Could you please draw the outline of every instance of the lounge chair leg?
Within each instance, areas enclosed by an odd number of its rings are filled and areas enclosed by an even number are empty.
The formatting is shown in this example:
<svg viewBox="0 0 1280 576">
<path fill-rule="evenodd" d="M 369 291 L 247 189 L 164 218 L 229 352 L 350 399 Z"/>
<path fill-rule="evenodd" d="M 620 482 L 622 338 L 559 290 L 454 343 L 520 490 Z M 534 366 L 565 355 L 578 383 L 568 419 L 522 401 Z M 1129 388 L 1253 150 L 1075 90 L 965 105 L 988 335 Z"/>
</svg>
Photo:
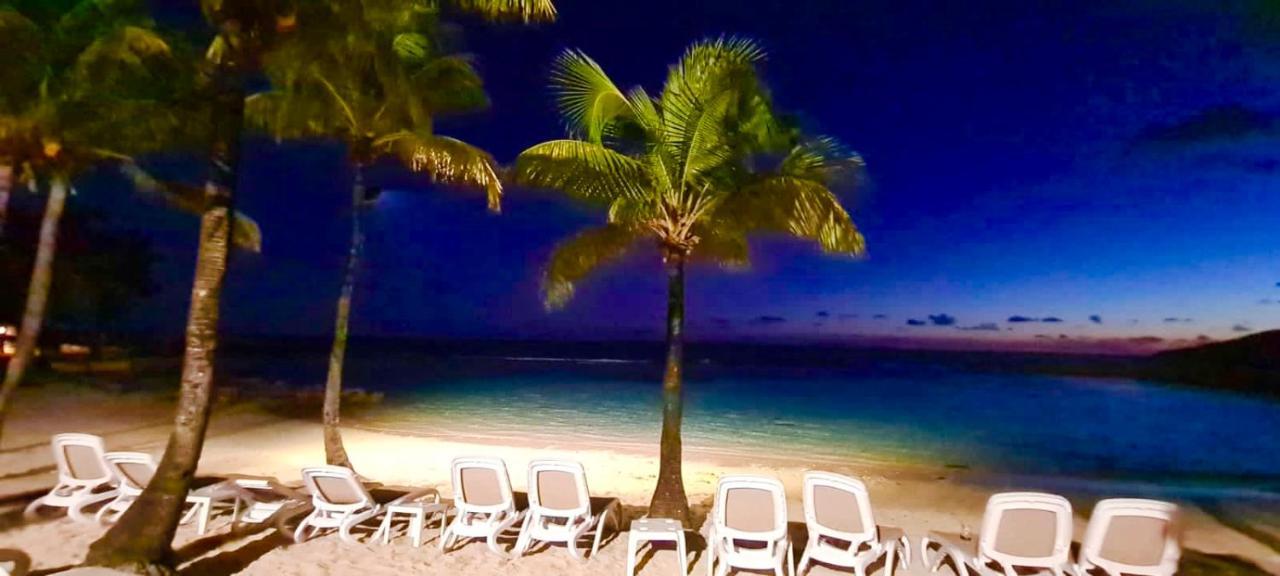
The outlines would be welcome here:
<svg viewBox="0 0 1280 576">
<path fill-rule="evenodd" d="M 411 541 L 414 548 L 419 548 L 421 545 L 422 533 L 424 529 L 425 520 L 424 515 L 418 514 L 414 514 L 410 519 L 409 528 L 411 532 Z M 390 531 L 390 526 L 388 526 L 388 535 Z"/>
<path fill-rule="evenodd" d="M 683 535 L 676 543 L 677 545 L 677 550 L 678 558 L 677 558 L 681 576 L 687 576 L 687 566 L 688 558 L 685 539 L 684 541 Z"/>
<path fill-rule="evenodd" d="M 36 518 L 38 509 L 43 505 L 44 497 L 40 497 L 31 502 L 28 506 L 25 507 L 23 514 L 23 519 L 27 522 Z"/>
<path fill-rule="evenodd" d="M 626 576 L 634 576 L 635 564 L 635 558 L 638 548 L 635 541 L 629 538 L 626 567 Z M 709 573 L 708 576 L 712 576 Z"/>
<path fill-rule="evenodd" d="M 595 533 L 591 553 L 591 558 L 594 558 L 598 552 L 599 545 L 604 531 L 608 525 L 610 517 L 608 507 L 602 513 L 601 517 L 597 521 L 595 527 Z"/>
<path fill-rule="evenodd" d="M 884 572 L 885 576 L 893 576 L 895 567 L 897 547 L 895 542 L 895 544 L 888 546 L 885 557 L 885 565 Z"/>
<path fill-rule="evenodd" d="M 507 555 L 501 548 L 497 540 L 498 534 L 496 531 L 489 534 L 486 540 L 488 548 L 495 553 L 501 555 Z"/>
</svg>

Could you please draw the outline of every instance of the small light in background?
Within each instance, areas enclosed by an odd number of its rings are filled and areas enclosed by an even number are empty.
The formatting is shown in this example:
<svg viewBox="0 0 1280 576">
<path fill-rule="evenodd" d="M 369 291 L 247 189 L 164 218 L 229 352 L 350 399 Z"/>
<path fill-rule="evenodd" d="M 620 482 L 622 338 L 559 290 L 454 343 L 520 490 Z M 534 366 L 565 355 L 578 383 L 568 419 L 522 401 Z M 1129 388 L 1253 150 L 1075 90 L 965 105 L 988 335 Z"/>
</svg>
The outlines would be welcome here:
<svg viewBox="0 0 1280 576">
<path fill-rule="evenodd" d="M 0 336 L 16 336 L 16 327 L 9 325 L 0 325 Z"/>
<path fill-rule="evenodd" d="M 16 352 L 16 348 L 13 342 L 9 341 L 5 341 L 0 347 L 0 356 L 13 356 Z"/>
</svg>

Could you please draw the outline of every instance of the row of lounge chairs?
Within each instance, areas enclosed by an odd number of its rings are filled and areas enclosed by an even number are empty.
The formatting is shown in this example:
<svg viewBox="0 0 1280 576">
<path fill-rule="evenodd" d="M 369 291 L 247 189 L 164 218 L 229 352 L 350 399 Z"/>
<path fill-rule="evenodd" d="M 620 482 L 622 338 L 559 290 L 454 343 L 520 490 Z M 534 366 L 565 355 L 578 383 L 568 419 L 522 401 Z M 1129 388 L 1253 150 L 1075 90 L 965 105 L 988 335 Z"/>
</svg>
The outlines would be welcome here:
<svg viewBox="0 0 1280 576">
<path fill-rule="evenodd" d="M 484 540 L 493 552 L 507 556 L 498 538 L 515 537 L 514 556 L 522 555 L 539 543 L 562 543 L 574 558 L 594 558 L 606 528 L 617 534 L 623 523 L 617 500 L 597 511 L 593 506 L 583 467 L 574 461 L 538 460 L 528 468 L 528 506 L 519 508 L 504 461 L 494 458 L 458 458 L 452 462 L 451 481 L 455 500 L 447 507 L 433 488 L 378 498 L 352 470 L 334 465 L 303 468 L 305 494 L 264 478 L 234 478 L 190 492 L 184 523 L 198 517 L 198 532 L 204 534 L 213 508 L 231 506 L 232 522 L 265 522 L 290 503 L 309 497 L 312 509 L 292 534 L 298 542 L 333 529 L 345 541 L 353 541 L 352 530 L 379 517 L 383 518 L 372 537 L 389 541 L 397 514 L 409 516 L 409 534 L 416 547 L 428 521 L 439 519 L 439 547 L 447 552 L 467 540 Z M 977 538 L 931 531 L 918 542 L 922 561 L 935 573 L 949 560 L 956 573 L 984 576 L 1012 576 L 1033 570 L 1058 576 L 1094 573 L 1170 576 L 1176 572 L 1180 551 L 1176 526 L 1176 505 L 1152 500 L 1122 499 L 1103 500 L 1096 505 L 1075 562 L 1071 560 L 1073 515 L 1070 503 L 1059 495 L 1015 491 L 990 497 Z M 898 567 L 909 567 L 912 551 L 907 535 L 900 529 L 877 525 L 866 486 L 857 479 L 826 472 L 807 472 L 803 481 L 803 502 L 807 541 L 797 566 L 788 527 L 787 495 L 778 479 L 755 476 L 727 476 L 720 478 L 708 526 L 707 575 L 726 575 L 732 568 L 773 571 L 776 576 L 803 574 L 814 562 L 850 569 L 862 576 L 879 563 L 888 576 Z M 56 487 L 27 508 L 29 516 L 42 506 L 66 507 L 71 518 L 88 522 L 83 509 L 103 502 L 93 520 L 110 521 L 126 510 L 155 472 L 150 455 L 128 452 L 105 453 L 101 437 L 81 434 L 60 434 L 52 439 L 59 475 Z M 590 557 L 577 547 L 590 541 Z"/>
</svg>

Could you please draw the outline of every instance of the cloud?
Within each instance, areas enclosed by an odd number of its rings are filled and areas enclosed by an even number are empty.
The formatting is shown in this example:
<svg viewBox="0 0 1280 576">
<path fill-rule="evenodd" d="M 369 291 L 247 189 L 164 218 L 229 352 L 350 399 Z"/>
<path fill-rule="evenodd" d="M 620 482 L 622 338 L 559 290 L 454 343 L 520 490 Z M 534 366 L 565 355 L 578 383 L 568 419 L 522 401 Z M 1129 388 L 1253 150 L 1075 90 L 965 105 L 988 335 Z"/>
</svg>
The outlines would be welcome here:
<svg viewBox="0 0 1280 576">
<path fill-rule="evenodd" d="M 883 314 L 875 314 L 872 318 L 879 320 L 887 319 L 889 315 Z"/>
<path fill-rule="evenodd" d="M 1276 282 L 1276 287 L 1280 287 L 1280 282 Z"/>
<path fill-rule="evenodd" d="M 1163 319 L 1163 323 L 1191 323 L 1194 321 L 1190 318 L 1180 317 L 1168 317 Z"/>
<path fill-rule="evenodd" d="M 761 325 L 775 325 L 787 322 L 786 318 L 778 316 L 766 315 L 762 315 L 751 320 L 752 324 Z"/>
<path fill-rule="evenodd" d="M 1164 338 L 1153 336 L 1142 336 L 1129 338 L 1127 340 L 1131 344 L 1150 345 L 1159 344 L 1164 342 Z"/>
<path fill-rule="evenodd" d="M 1232 332 L 1243 333 L 1252 332 L 1253 330 L 1252 328 L 1244 324 L 1235 324 L 1232 328 Z"/>
<path fill-rule="evenodd" d="M 922 326 L 926 326 L 927 322 L 917 319 L 909 319 L 906 321 L 906 325 L 915 327 Z"/>
<path fill-rule="evenodd" d="M 831 316 L 830 312 L 825 310 L 821 310 L 816 313 L 816 316 L 820 318 L 828 318 Z"/>
<path fill-rule="evenodd" d="M 838 319 L 842 321 L 846 321 L 856 319 L 860 316 L 857 314 L 851 314 L 845 313 L 843 314 L 839 314 Z"/>
<path fill-rule="evenodd" d="M 964 331 L 1000 331 L 1000 327 L 995 323 L 988 322 L 969 326 L 959 326 L 958 329 Z"/>
<path fill-rule="evenodd" d="M 1021 315 L 1012 315 L 1007 320 L 1008 323 L 1034 323 L 1038 322 L 1047 323 L 1060 323 L 1064 321 L 1061 318 L 1053 316 L 1040 318 Z"/>
<path fill-rule="evenodd" d="M 1095 324 L 1103 324 L 1102 316 L 1095 314 L 1088 317 L 1090 321 Z"/>
<path fill-rule="evenodd" d="M 1270 305 L 1276 303 L 1277 303 L 1277 301 L 1269 298 L 1265 298 L 1258 301 L 1258 304 L 1263 305 Z"/>
<path fill-rule="evenodd" d="M 956 322 L 956 318 L 948 314 L 941 313 L 928 316 L 930 322 L 936 326 L 953 326 Z"/>
<path fill-rule="evenodd" d="M 727 326 L 732 323 L 728 318 L 722 317 L 712 317 L 711 320 L 712 323 L 718 326 Z"/>
<path fill-rule="evenodd" d="M 1190 116 L 1171 123 L 1149 125 L 1136 136 L 1139 143 L 1148 144 L 1192 144 L 1208 142 L 1238 140 L 1275 131 L 1278 124 L 1276 118 L 1263 112 L 1235 103 L 1203 109 Z"/>
</svg>

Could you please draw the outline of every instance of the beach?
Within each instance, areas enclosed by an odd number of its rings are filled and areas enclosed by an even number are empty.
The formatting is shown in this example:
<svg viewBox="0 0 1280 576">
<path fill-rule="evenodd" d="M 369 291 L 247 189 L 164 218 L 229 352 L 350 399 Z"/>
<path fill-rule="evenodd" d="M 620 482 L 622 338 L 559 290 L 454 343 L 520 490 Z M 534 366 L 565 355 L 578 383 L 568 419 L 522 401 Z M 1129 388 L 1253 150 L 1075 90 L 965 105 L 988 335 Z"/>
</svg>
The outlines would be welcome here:
<svg viewBox="0 0 1280 576">
<path fill-rule="evenodd" d="M 22 549 L 32 556 L 36 570 L 75 565 L 103 529 L 58 518 L 22 525 L 13 513 L 22 496 L 50 487 L 54 479 L 47 437 L 56 432 L 78 431 L 103 435 L 109 450 L 138 450 L 160 456 L 168 433 L 171 403 L 164 395 L 137 393 L 120 395 L 63 383 L 21 390 L 0 455 L 0 494 L 7 506 L 0 547 Z M 176 544 L 186 574 L 341 574 L 359 571 L 371 574 L 470 574 L 477 576 L 504 574 L 620 574 L 625 570 L 626 536 L 606 541 L 597 559 L 584 563 L 571 559 L 564 550 L 545 550 L 517 560 L 492 556 L 481 543 L 442 556 L 436 546 L 435 529 L 428 529 L 425 546 L 415 550 L 403 536 L 386 545 L 367 541 L 347 546 L 330 534 L 296 545 L 270 533 L 231 538 L 225 517 L 201 540 L 190 525 L 180 527 Z M 567 458 L 584 464 L 593 497 L 618 498 L 632 518 L 642 514 L 654 484 L 657 467 L 657 445 L 620 447 L 613 443 L 594 444 L 575 438 L 572 444 L 545 441 L 516 442 L 517 430 L 492 438 L 413 436 L 347 427 L 343 435 L 355 468 L 364 476 L 387 486 L 436 487 L 449 499 L 449 460 L 462 455 L 493 455 L 506 460 L 514 489 L 523 492 L 527 484 L 524 472 L 530 459 Z M 965 524 L 976 532 L 990 485 L 1000 481 L 944 466 L 907 465 L 867 461 L 841 466 L 825 461 L 822 467 L 861 478 L 868 484 L 879 524 L 903 527 L 914 539 L 930 530 L 959 531 Z M 225 404 L 215 410 L 198 475 L 208 477 L 242 474 L 273 476 L 288 484 L 298 484 L 301 467 L 324 463 L 319 424 L 276 416 L 249 402 Z M 686 446 L 684 464 L 686 490 L 700 520 L 710 504 L 716 480 L 722 474 L 760 474 L 778 477 L 788 489 L 790 521 L 803 523 L 800 483 L 805 468 L 801 455 L 735 457 L 694 445 Z M 1185 546 L 1190 557 L 1235 556 L 1274 574 L 1280 573 L 1278 553 L 1198 508 L 1186 507 Z M 642 565 L 642 574 L 674 574 L 674 553 L 662 550 Z M 1076 540 L 1083 534 L 1087 503 L 1068 494 L 1076 508 Z M 693 574 L 706 569 L 700 552 Z M 926 574 L 917 563 L 907 574 Z"/>
</svg>

